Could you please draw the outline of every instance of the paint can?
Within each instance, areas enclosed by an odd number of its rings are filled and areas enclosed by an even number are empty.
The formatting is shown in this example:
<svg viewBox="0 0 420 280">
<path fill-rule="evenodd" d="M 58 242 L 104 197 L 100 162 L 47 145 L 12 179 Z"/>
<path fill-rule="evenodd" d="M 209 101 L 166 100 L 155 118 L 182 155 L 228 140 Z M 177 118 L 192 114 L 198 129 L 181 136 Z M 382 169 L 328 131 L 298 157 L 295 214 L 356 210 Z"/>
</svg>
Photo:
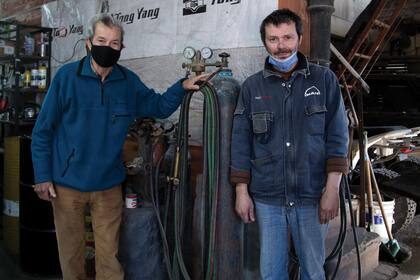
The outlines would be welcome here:
<svg viewBox="0 0 420 280">
<path fill-rule="evenodd" d="M 126 208 L 137 208 L 137 195 L 135 194 L 127 194 L 125 200 Z"/>
</svg>

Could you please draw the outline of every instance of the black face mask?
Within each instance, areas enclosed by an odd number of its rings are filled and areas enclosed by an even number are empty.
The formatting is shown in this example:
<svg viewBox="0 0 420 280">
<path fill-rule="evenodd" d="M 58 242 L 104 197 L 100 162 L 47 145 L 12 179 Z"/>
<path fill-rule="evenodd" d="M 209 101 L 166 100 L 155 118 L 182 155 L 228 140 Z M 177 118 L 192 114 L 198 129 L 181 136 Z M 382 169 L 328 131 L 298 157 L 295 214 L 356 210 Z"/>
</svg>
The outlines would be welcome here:
<svg viewBox="0 0 420 280">
<path fill-rule="evenodd" d="M 120 57 L 121 50 L 116 50 L 108 46 L 102 46 L 94 45 L 92 44 L 91 50 L 91 54 L 96 63 L 100 66 L 106 68 L 110 67 L 116 64 Z"/>
</svg>

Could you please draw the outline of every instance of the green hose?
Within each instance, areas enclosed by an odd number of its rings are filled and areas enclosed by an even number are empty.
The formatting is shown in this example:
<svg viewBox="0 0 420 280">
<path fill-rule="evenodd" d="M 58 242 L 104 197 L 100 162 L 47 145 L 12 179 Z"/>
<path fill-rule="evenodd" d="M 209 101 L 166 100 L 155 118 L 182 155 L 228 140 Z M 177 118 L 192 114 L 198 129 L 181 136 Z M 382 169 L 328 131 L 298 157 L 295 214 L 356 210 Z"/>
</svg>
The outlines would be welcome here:
<svg viewBox="0 0 420 280">
<path fill-rule="evenodd" d="M 207 122 L 206 128 L 207 130 L 208 144 L 206 148 L 208 163 L 208 172 L 209 202 L 210 215 L 209 219 L 210 223 L 210 233 L 208 243 L 207 271 L 205 279 L 213 279 L 215 276 L 214 272 L 216 267 L 216 264 L 214 258 L 215 250 L 216 228 L 217 201 L 219 169 L 218 163 L 219 159 L 219 153 L 218 149 L 220 131 L 218 106 L 216 97 L 213 90 L 209 87 L 204 87 L 202 91 L 205 97 L 206 118 Z"/>
<path fill-rule="evenodd" d="M 220 138 L 219 109 L 216 93 L 214 88 L 209 83 L 205 83 L 199 88 L 204 96 L 204 137 L 205 168 L 203 176 L 205 178 L 205 184 L 208 188 L 208 209 L 205 209 L 208 214 L 209 226 L 209 235 L 207 245 L 207 266 L 205 276 L 205 280 L 211 280 L 216 278 L 215 270 L 216 266 L 215 256 L 216 244 L 216 225 L 217 203 L 219 179 L 219 162 L 220 158 L 219 149 Z M 184 262 L 182 250 L 182 240 L 185 216 L 185 192 L 188 186 L 188 127 L 189 107 L 192 96 L 195 92 L 188 92 L 185 96 L 181 108 L 178 135 L 178 147 L 180 151 L 180 166 L 179 177 L 180 181 L 179 186 L 175 189 L 174 202 L 174 229 L 175 239 L 172 269 L 173 279 L 178 279 L 179 271 L 185 280 L 191 279 Z"/>
</svg>

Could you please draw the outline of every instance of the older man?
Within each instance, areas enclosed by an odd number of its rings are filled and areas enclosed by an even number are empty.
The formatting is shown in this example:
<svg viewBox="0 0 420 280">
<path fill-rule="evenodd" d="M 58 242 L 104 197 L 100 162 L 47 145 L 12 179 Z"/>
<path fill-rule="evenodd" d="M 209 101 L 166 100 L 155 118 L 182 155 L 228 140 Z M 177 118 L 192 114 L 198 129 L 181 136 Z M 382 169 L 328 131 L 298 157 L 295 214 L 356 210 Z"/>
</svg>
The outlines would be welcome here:
<svg viewBox="0 0 420 280">
<path fill-rule="evenodd" d="M 34 190 L 42 200 L 51 200 L 53 206 L 61 267 L 65 280 L 86 279 L 84 268 L 84 211 L 86 204 L 90 204 L 96 251 L 96 279 L 123 280 L 123 271 L 117 258 L 119 231 L 121 221 L 122 207 L 121 183 L 126 176 L 121 156 L 121 151 L 129 126 L 136 117 L 149 117 L 166 118 L 174 112 L 181 102 L 185 91 L 198 89 L 194 82 L 204 77 L 180 80 L 161 95 L 146 87 L 133 72 L 117 64 L 123 45 L 124 32 L 122 26 L 109 15 L 101 14 L 92 19 L 86 45 L 91 53 L 79 61 L 65 65 L 56 73 L 43 104 L 32 135 L 32 153 L 35 175 Z"/>
</svg>

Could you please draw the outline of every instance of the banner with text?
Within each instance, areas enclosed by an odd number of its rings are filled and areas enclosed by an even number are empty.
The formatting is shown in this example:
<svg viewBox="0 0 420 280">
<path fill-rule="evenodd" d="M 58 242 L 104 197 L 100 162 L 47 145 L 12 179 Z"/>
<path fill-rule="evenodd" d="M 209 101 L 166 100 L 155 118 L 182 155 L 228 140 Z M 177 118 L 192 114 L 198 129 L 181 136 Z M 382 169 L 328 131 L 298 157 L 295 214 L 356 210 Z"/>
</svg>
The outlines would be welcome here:
<svg viewBox="0 0 420 280">
<path fill-rule="evenodd" d="M 122 22 L 126 33 L 124 41 L 126 48 L 122 53 L 121 59 L 127 59 L 180 53 L 187 46 L 198 48 L 206 46 L 214 49 L 262 46 L 259 31 L 259 27 L 262 19 L 278 7 L 278 0 L 176 0 L 171 1 L 163 0 L 144 0 L 140 1 L 124 0 L 107 0 L 108 12 L 116 19 Z"/>
<path fill-rule="evenodd" d="M 196 48 L 209 47 L 215 49 L 262 46 L 259 31 L 259 27 L 263 18 L 278 7 L 278 0 L 137 0 L 60 0 L 43 5 L 43 25 L 54 28 L 53 56 L 56 61 L 76 60 L 85 55 L 84 42 L 76 44 L 77 41 L 86 37 L 89 19 L 97 12 L 106 12 L 122 23 L 125 31 L 124 43 L 125 47 L 121 55 L 121 59 L 130 59 L 180 53 L 187 45 Z"/>
</svg>

